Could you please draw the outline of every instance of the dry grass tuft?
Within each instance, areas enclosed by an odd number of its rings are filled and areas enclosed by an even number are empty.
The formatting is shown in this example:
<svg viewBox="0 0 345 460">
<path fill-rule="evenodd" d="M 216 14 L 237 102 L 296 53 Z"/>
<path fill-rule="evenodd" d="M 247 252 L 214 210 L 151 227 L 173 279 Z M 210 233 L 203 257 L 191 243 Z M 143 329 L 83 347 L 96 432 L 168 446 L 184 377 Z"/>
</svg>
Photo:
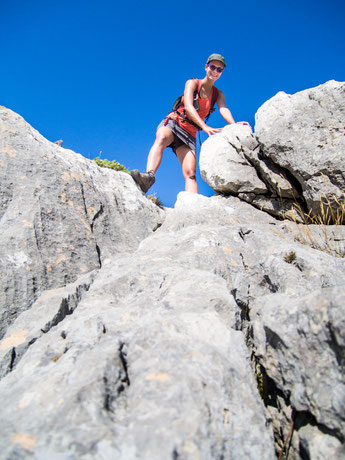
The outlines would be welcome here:
<svg viewBox="0 0 345 460">
<path fill-rule="evenodd" d="M 291 213 L 284 215 L 285 219 L 289 220 L 295 224 L 290 226 L 290 230 L 295 236 L 295 240 L 303 244 L 307 244 L 313 248 L 326 252 L 334 256 L 341 257 L 345 257 L 345 234 L 344 230 L 345 216 L 345 194 L 343 200 L 339 201 L 336 196 L 330 197 L 320 197 L 320 214 L 314 216 L 310 211 L 308 214 L 304 213 L 301 207 L 298 203 L 294 203 L 295 213 Z"/>
<path fill-rule="evenodd" d="M 147 199 L 148 198 L 155 204 L 159 207 L 163 209 L 164 207 L 164 206 L 160 199 L 154 194 L 149 194 L 151 195 L 147 195 Z"/>
<path fill-rule="evenodd" d="M 290 263 L 288 264 L 292 264 L 296 259 L 296 252 L 294 251 L 290 251 L 289 253 L 285 254 L 284 258 L 285 262 Z"/>
<path fill-rule="evenodd" d="M 345 196 L 340 200 L 333 194 L 320 195 L 319 206 L 320 211 L 317 215 L 310 211 L 306 214 L 292 189 L 291 194 L 294 198 L 294 202 L 291 209 L 284 214 L 284 219 L 288 220 L 294 224 L 290 226 L 290 230 L 295 236 L 295 240 L 303 244 L 306 244 L 313 248 L 326 252 L 334 256 L 345 258 L 345 234 L 344 230 L 345 218 Z M 326 176 L 322 177 L 327 187 Z"/>
</svg>

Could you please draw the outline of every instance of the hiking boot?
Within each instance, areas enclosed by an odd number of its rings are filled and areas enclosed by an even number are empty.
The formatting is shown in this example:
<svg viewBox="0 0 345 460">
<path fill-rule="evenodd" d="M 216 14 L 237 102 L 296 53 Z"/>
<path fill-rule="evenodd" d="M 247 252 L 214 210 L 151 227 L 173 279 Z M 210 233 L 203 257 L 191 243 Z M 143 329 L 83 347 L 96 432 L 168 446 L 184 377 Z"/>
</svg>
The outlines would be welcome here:
<svg viewBox="0 0 345 460">
<path fill-rule="evenodd" d="M 141 190 L 145 193 L 149 190 L 149 189 L 155 182 L 155 177 L 153 173 L 153 172 L 144 173 L 140 173 L 139 170 L 136 169 L 131 171 L 131 175 L 134 180 L 139 186 Z"/>
</svg>

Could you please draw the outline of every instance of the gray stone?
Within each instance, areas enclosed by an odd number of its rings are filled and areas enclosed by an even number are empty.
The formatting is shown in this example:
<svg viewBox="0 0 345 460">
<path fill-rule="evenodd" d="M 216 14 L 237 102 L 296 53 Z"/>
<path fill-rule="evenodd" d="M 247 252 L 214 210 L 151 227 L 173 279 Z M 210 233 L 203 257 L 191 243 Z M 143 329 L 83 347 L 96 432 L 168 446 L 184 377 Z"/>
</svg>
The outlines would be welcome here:
<svg viewBox="0 0 345 460">
<path fill-rule="evenodd" d="M 275 216 L 279 218 L 286 218 L 291 217 L 299 223 L 303 222 L 302 221 L 299 215 L 293 208 L 293 204 L 291 200 L 282 199 L 281 197 L 277 196 L 273 196 L 263 195 L 252 193 L 239 193 L 238 198 L 254 206 L 259 209 L 269 213 L 270 215 Z"/>
<path fill-rule="evenodd" d="M 82 182 L 86 201 L 96 196 L 105 209 L 97 217 L 85 211 L 84 217 L 93 231 L 93 253 L 86 251 L 85 234 L 76 235 L 82 243 L 75 257 L 79 263 L 61 263 L 57 286 L 41 285 L 39 290 L 19 288 L 24 276 L 18 269 L 13 277 L 23 298 L 32 297 L 31 307 L 17 313 L 0 344 L 1 371 L 0 392 L 0 457 L 6 459 L 134 459 L 271 459 L 285 447 L 291 459 L 330 457 L 341 458 L 344 452 L 344 310 L 345 260 L 336 246 L 344 227 L 332 226 L 326 234 L 320 226 L 302 226 L 277 219 L 235 196 L 216 196 L 209 198 L 186 192 L 180 193 L 174 208 L 161 211 L 146 200 L 128 176 L 98 169 L 94 164 L 56 146 L 50 151 L 51 144 L 26 125 L 47 150 L 58 174 L 67 169 L 70 177 L 75 162 L 84 174 Z M 68 200 L 78 203 L 78 194 L 59 182 L 56 187 L 45 185 L 50 207 L 59 211 L 52 214 L 51 228 L 64 228 L 67 244 L 79 228 L 69 213 Z M 251 131 L 240 129 L 241 142 L 235 135 L 232 142 L 238 156 L 253 169 L 260 160 Z M 3 199 L 6 209 L 0 224 L 15 217 L 7 211 L 14 205 L 29 218 L 17 197 L 16 185 L 5 175 Z M 2 258 L 9 256 L 13 266 L 25 265 L 27 234 L 16 254 L 11 245 L 2 243 Z M 239 195 L 273 198 L 274 178 L 270 164 L 265 162 L 267 193 L 244 192 Z M 56 184 L 52 170 L 38 168 L 32 174 L 44 184 Z M 42 263 L 40 251 L 30 251 L 30 269 L 38 279 Z M 20 128 L 10 155 L 25 151 L 26 131 Z M 52 252 L 65 244 L 59 230 L 48 240 Z M 98 263 L 87 265 L 86 274 L 78 269 L 84 256 L 85 250 L 91 260 L 95 251 Z M 6 111 L 19 126 L 25 122 L 14 114 Z M 112 219 L 122 232 L 117 237 L 113 232 Z M 65 207 L 60 207 L 62 189 L 66 191 Z M 224 130 L 222 139 L 229 143 L 230 130 Z M 24 170 L 32 169 L 30 156 Z M 116 183 L 116 195 L 109 190 Z"/>
<path fill-rule="evenodd" d="M 5 425 L 3 450 L 7 456 L 23 455 L 25 440 L 35 445 L 26 454 L 43 458 L 47 455 L 64 453 L 71 458 L 105 458 L 109 456 L 122 459 L 205 458 L 220 458 L 236 451 L 236 458 L 274 458 L 272 433 L 266 425 L 263 405 L 257 392 L 243 335 L 240 331 L 239 309 L 229 291 L 224 277 L 224 264 L 231 251 L 218 243 L 222 241 L 214 229 L 210 230 L 207 224 L 200 233 L 200 227 L 191 225 L 174 232 L 166 232 L 161 228 L 140 244 L 135 254 L 121 255 L 105 260 L 94 281 L 72 314 L 37 339 L 14 369 L 0 383 Z M 20 437 L 18 433 L 25 433 L 26 438 Z"/>
<path fill-rule="evenodd" d="M 274 224 L 278 221 L 273 217 L 240 200 L 239 198 L 231 196 L 225 197 L 221 195 L 216 195 L 210 198 L 200 195 L 188 192 L 180 192 L 177 198 L 174 209 L 168 210 L 162 228 L 167 231 L 175 231 L 188 226 L 212 224 L 213 222 L 217 222 L 217 226 L 225 226 L 227 227 L 242 224 Z"/>
<path fill-rule="evenodd" d="M 270 197 L 265 197 L 268 199 L 273 197 L 279 199 L 281 203 L 285 201 L 285 198 L 291 199 L 295 198 L 296 194 L 292 185 L 285 177 L 282 170 L 277 167 L 274 163 L 261 155 L 259 147 L 257 143 L 256 146 L 251 148 L 246 149 L 245 156 L 250 163 L 256 170 L 258 175 L 266 185 L 270 193 Z M 287 202 L 291 204 L 289 200 Z"/>
<path fill-rule="evenodd" d="M 246 126 L 233 124 L 225 127 L 220 133 L 210 137 L 203 143 L 200 154 L 200 170 L 202 178 L 216 191 L 226 194 L 237 194 L 239 192 L 267 193 L 267 189 L 246 157 L 246 152 L 260 147 L 252 135 L 250 127 Z"/>
<path fill-rule="evenodd" d="M 235 195 L 259 209 L 265 211 L 274 216 L 281 217 L 291 214 L 299 220 L 297 213 L 292 211 L 294 202 L 297 195 L 292 185 L 283 174 L 281 169 L 277 168 L 272 161 L 262 158 L 258 142 L 248 126 L 231 124 L 225 127 L 220 134 L 211 137 L 204 142 L 200 154 L 200 168 L 202 177 L 216 192 L 226 195 Z"/>
<path fill-rule="evenodd" d="M 299 437 L 301 446 L 303 452 L 306 457 L 316 460 L 324 460 L 325 458 L 329 458 L 340 459 L 345 458 L 345 450 L 343 445 L 335 438 L 319 431 L 318 429 L 309 425 L 301 428 L 298 432 Z"/>
<path fill-rule="evenodd" d="M 295 182 L 301 195 L 306 202 L 308 209 L 312 210 L 315 215 L 320 213 L 320 197 L 329 200 L 335 210 L 339 207 L 334 199 L 344 202 L 345 182 L 345 83 L 330 81 L 322 85 L 291 95 L 281 92 L 265 103 L 258 111 L 256 115 L 255 133 L 260 144 L 261 153 L 268 158 L 280 169 L 289 171 Z"/>
<path fill-rule="evenodd" d="M 284 225 L 284 232 L 290 233 L 294 236 L 294 240 L 310 247 L 329 254 L 336 257 L 345 258 L 345 225 L 309 225 L 286 221 Z"/>
<path fill-rule="evenodd" d="M 261 106 L 256 115 L 255 135 L 252 134 L 250 127 L 236 124 L 226 126 L 221 133 L 210 137 L 204 142 L 200 154 L 200 168 L 203 179 L 217 192 L 227 195 L 235 195 L 260 209 L 280 218 L 284 218 L 290 215 L 299 221 L 303 221 L 302 215 L 310 212 L 312 216 L 322 215 L 325 222 L 342 222 L 344 210 L 345 176 L 345 162 L 343 153 L 345 149 L 345 105 L 344 101 L 345 83 L 330 81 L 323 85 L 291 95 L 281 92 Z"/>
<path fill-rule="evenodd" d="M 129 175 L 99 167 L 93 162 L 69 150 L 64 149 L 46 140 L 17 114 L 1 106 L 0 111 L 1 132 L 0 137 L 0 197 L 1 201 L 0 228 L 1 235 L 0 250 L 0 295 L 2 326 L 0 330 L 0 337 L 19 312 L 28 308 L 44 290 L 62 286 L 74 281 L 84 273 L 99 268 L 105 255 L 134 249 L 162 220 L 163 212 L 140 192 Z"/>
<path fill-rule="evenodd" d="M 344 350 L 340 337 L 342 328 L 344 324 L 343 314 L 345 295 L 345 290 L 337 288 L 323 288 L 318 290 L 314 289 L 312 293 L 298 296 L 291 294 L 279 294 L 264 296 L 254 301 L 252 310 L 254 329 L 254 340 L 256 347 L 256 354 L 262 362 L 267 374 L 290 399 L 292 406 L 299 412 L 305 411 L 311 413 L 316 419 L 318 424 L 338 433 L 341 438 L 345 432 L 344 413 L 343 409 L 345 404 L 345 386 L 343 378 L 344 366 Z"/>
<path fill-rule="evenodd" d="M 23 312 L 17 319 L 14 324 L 7 329 L 6 334 L 0 344 L 0 379 L 14 368 L 30 346 L 43 334 L 46 334 L 53 327 L 63 320 L 67 315 L 71 315 L 79 303 L 84 292 L 88 290 L 94 279 L 97 271 L 96 270 L 80 277 L 76 282 L 61 288 L 45 291 L 31 307 L 30 309 Z"/>
</svg>

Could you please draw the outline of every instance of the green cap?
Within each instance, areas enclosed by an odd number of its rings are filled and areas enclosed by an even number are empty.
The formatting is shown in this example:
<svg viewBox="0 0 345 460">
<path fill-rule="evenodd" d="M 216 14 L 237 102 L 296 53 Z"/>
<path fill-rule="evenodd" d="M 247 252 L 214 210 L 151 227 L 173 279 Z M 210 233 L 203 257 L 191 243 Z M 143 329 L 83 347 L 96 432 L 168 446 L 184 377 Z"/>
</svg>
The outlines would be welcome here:
<svg viewBox="0 0 345 460">
<path fill-rule="evenodd" d="M 225 59 L 222 55 L 215 53 L 213 54 L 212 54 L 208 57 L 207 61 L 206 65 L 207 64 L 212 61 L 216 60 L 222 62 L 225 68 L 226 67 L 225 60 Z"/>
</svg>

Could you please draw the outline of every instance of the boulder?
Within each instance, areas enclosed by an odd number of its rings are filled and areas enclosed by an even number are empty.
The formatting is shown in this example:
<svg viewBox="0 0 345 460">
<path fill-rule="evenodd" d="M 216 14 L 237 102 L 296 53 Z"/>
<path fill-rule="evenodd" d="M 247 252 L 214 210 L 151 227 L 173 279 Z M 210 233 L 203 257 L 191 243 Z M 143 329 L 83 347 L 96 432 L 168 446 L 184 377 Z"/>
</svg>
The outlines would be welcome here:
<svg viewBox="0 0 345 460">
<path fill-rule="evenodd" d="M 200 172 L 203 179 L 216 191 L 225 194 L 251 193 L 260 194 L 264 194 L 268 192 L 266 186 L 258 176 L 256 171 L 246 157 L 249 151 L 258 149 L 259 146 L 253 135 L 249 126 L 233 125 L 227 125 L 220 133 L 210 137 L 203 143 L 200 154 Z"/>
<path fill-rule="evenodd" d="M 291 293 L 270 295 L 261 297 L 253 302 L 251 311 L 254 327 L 254 340 L 256 347 L 256 355 L 260 360 L 267 374 L 285 395 L 290 398 L 291 404 L 297 412 L 307 412 L 313 415 L 318 425 L 327 427 L 330 431 L 337 432 L 340 437 L 344 436 L 345 428 L 343 413 L 343 409 L 345 402 L 345 386 L 343 380 L 344 351 L 342 335 L 341 331 L 345 321 L 342 315 L 344 302 L 345 290 L 338 287 L 315 289 L 314 292 L 296 296 Z"/>
<path fill-rule="evenodd" d="M 161 223 L 164 212 L 144 196 L 137 188 L 128 174 L 98 167 L 95 163 L 69 150 L 64 149 L 44 138 L 18 115 L 2 106 L 0 112 L 1 133 L 0 140 L 0 198 L 1 202 L 0 221 L 0 288 L 1 320 L 0 337 L 19 312 L 26 310 L 45 290 L 63 286 L 74 281 L 83 274 L 101 267 L 103 257 L 123 251 L 133 251 L 141 241 Z"/>
<path fill-rule="evenodd" d="M 218 193 L 237 196 L 241 199 L 275 216 L 282 218 L 289 216 L 301 222 L 305 221 L 302 215 L 319 216 L 326 223 L 342 223 L 344 218 L 345 170 L 345 83 L 330 81 L 322 85 L 291 95 L 281 92 L 261 106 L 256 114 L 255 134 L 251 133 L 251 127 L 235 124 L 226 126 L 221 133 L 210 137 L 203 143 L 200 154 L 200 169 L 203 179 Z"/>
<path fill-rule="evenodd" d="M 200 170 L 203 178 L 217 193 L 225 195 L 233 195 L 274 216 L 282 217 L 291 212 L 295 195 L 292 185 L 272 162 L 261 157 L 259 144 L 249 126 L 232 124 L 224 127 L 222 132 L 209 138 L 203 143 L 200 154 Z"/>
<path fill-rule="evenodd" d="M 335 211 L 340 208 L 336 201 L 344 203 L 345 179 L 345 82 L 330 81 L 322 85 L 291 95 L 281 92 L 263 104 L 258 111 L 255 117 L 255 133 L 259 143 L 262 156 L 271 160 L 279 170 L 287 172 L 298 194 L 305 202 L 308 210 L 317 215 L 322 212 L 320 202 L 330 203 Z"/>
</svg>

